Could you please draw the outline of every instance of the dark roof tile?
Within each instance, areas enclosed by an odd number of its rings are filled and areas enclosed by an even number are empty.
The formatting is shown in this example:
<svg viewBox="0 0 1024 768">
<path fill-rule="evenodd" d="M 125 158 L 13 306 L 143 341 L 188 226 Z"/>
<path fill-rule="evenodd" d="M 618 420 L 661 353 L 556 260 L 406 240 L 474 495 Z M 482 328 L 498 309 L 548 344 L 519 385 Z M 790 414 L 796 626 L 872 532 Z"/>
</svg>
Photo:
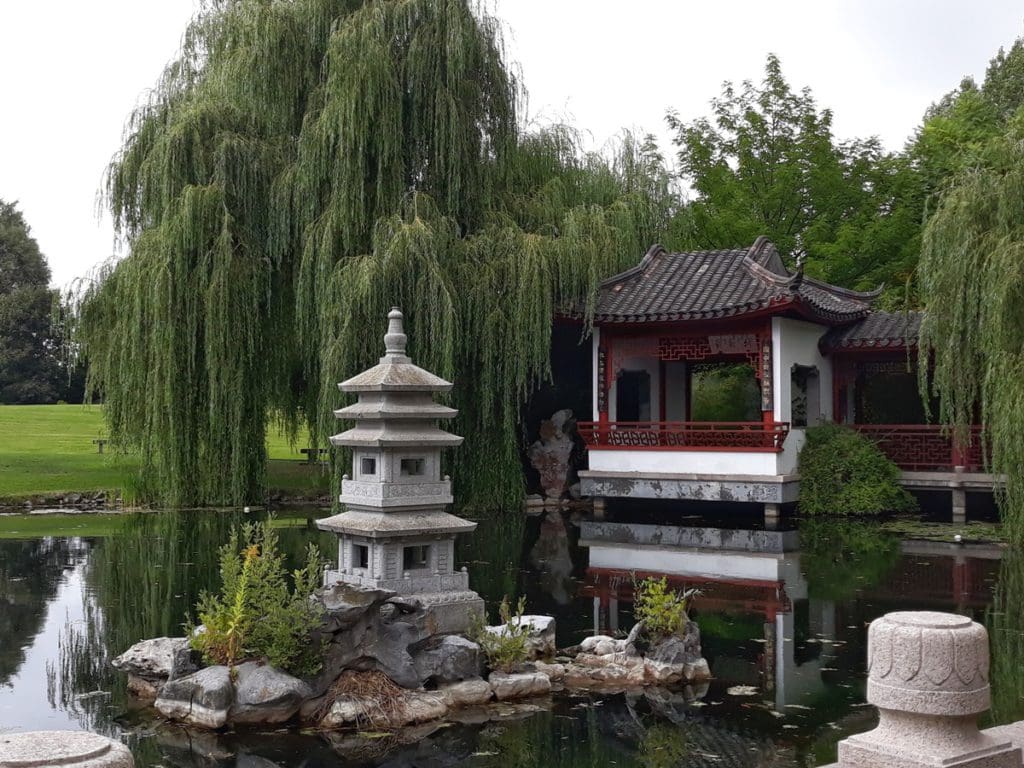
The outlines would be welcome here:
<svg viewBox="0 0 1024 768">
<path fill-rule="evenodd" d="M 897 349 L 916 348 L 923 313 L 915 311 L 905 312 L 872 312 L 859 321 L 850 325 L 830 330 L 822 340 L 822 347 L 826 349 Z"/>
<path fill-rule="evenodd" d="M 659 246 L 654 246 L 637 266 L 602 282 L 595 314 L 596 322 L 640 322 L 708 319 L 740 315 L 774 306 L 798 306 L 806 313 L 824 322 L 845 322 L 865 316 L 876 293 L 856 293 L 804 277 L 801 270 L 793 274 L 787 270 L 773 244 L 762 236 L 748 249 L 738 249 L 669 253 Z"/>
</svg>

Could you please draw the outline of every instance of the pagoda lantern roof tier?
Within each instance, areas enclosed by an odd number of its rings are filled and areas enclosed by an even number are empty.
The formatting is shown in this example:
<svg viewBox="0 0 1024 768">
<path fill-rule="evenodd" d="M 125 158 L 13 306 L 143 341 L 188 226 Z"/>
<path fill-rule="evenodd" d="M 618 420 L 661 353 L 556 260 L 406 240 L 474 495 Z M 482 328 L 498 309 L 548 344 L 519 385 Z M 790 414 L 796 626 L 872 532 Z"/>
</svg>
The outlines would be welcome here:
<svg viewBox="0 0 1024 768">
<path fill-rule="evenodd" d="M 458 414 L 457 410 L 429 400 L 412 400 L 402 401 L 385 397 L 384 399 L 372 400 L 364 398 L 356 403 L 334 411 L 334 415 L 340 419 L 357 420 L 412 419 L 427 420 L 452 419 Z"/>
<path fill-rule="evenodd" d="M 394 538 L 404 536 L 440 535 L 449 535 L 472 532 L 477 527 L 477 523 L 463 519 L 441 510 L 407 511 L 376 511 L 350 510 L 343 513 L 317 521 L 317 527 L 321 530 L 342 534 L 377 539 Z"/>
<path fill-rule="evenodd" d="M 441 448 L 458 446 L 463 442 L 463 438 L 444 431 L 429 423 L 405 423 L 395 424 L 385 421 L 363 422 L 351 429 L 330 438 L 331 445 L 349 447 L 392 448 L 417 447 L 434 447 Z"/>
<path fill-rule="evenodd" d="M 413 364 L 404 355 L 404 362 L 400 359 L 393 359 L 386 355 L 378 365 L 338 384 L 340 391 L 348 393 L 377 392 L 446 392 L 452 389 L 452 383 Z"/>
</svg>

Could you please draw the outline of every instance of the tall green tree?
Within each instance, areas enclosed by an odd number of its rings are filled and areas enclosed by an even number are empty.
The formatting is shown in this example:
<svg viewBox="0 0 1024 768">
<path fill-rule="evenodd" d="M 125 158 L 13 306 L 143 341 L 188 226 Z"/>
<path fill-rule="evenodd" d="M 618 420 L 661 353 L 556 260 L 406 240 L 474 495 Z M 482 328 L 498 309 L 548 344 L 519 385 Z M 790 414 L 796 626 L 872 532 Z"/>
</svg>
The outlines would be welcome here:
<svg viewBox="0 0 1024 768">
<path fill-rule="evenodd" d="M 927 311 L 921 327 L 921 348 L 934 358 L 934 370 L 921 372 L 924 394 L 934 390 L 939 396 L 941 421 L 956 425 L 961 440 L 968 440 L 967 428 L 980 414 L 991 453 L 991 470 L 1007 475 L 1002 517 L 1014 541 L 1024 543 L 1024 433 L 1024 213 L 1024 112 L 1018 112 L 1004 134 L 984 145 L 974 161 L 958 172 L 944 191 L 924 230 L 919 280 Z"/>
<path fill-rule="evenodd" d="M 420 363 L 456 380 L 457 429 L 468 438 L 452 468 L 462 499 L 490 506 L 521 497 L 518 424 L 520 402 L 549 371 L 550 324 L 557 308 L 594 295 L 600 278 L 635 261 L 671 214 L 667 175 L 651 146 L 627 140 L 614 160 L 583 154 L 569 129 L 524 134 L 519 125 L 520 86 L 506 65 L 498 22 L 467 0 L 208 0 L 189 26 L 181 55 L 168 66 L 149 99 L 130 118 L 126 142 L 108 171 L 107 202 L 131 247 L 129 255 L 106 268 L 80 297 L 79 329 L 93 384 L 103 393 L 112 436 L 121 446 L 141 451 L 149 481 L 166 503 L 238 502 L 259 497 L 264 478 L 266 420 L 280 416 L 294 428 L 304 419 L 318 445 L 336 428 L 330 413 L 340 402 L 335 383 L 377 359 L 386 309 L 398 304 L 407 314 L 412 353 Z"/>
<path fill-rule="evenodd" d="M 931 108 L 912 149 L 925 175 L 933 203 L 923 232 L 920 271 L 921 294 L 927 311 L 921 330 L 921 349 L 935 359 L 933 369 L 921 369 L 922 393 L 938 395 L 940 420 L 955 425 L 960 440 L 969 440 L 968 426 L 980 419 L 984 425 L 991 469 L 1008 478 L 1001 505 L 1004 521 L 1013 540 L 1024 543 L 1024 446 L 1019 437 L 1024 426 L 1024 279 L 1021 267 L 1024 255 L 1024 43 L 1018 39 L 1007 53 L 1002 50 L 991 61 L 981 86 L 968 78 Z"/>
<path fill-rule="evenodd" d="M 916 260 L 917 236 L 920 227 L 921 187 L 914 168 L 901 157 L 884 152 L 876 138 L 839 142 L 833 135 L 831 110 L 819 109 L 809 89 L 794 92 L 783 75 L 779 58 L 769 55 L 762 82 L 744 81 L 739 87 L 727 82 L 720 97 L 712 100 L 712 115 L 686 123 L 670 111 L 667 124 L 674 130 L 680 170 L 696 195 L 672 225 L 678 246 L 700 248 L 734 247 L 749 244 L 761 233 L 772 239 L 783 254 L 806 257 L 809 273 L 854 288 L 873 288 L 879 283 L 904 284 Z"/>
<path fill-rule="evenodd" d="M 50 270 L 17 205 L 0 200 L 0 403 L 52 403 L 64 393 L 65 385 L 61 360 L 61 335 L 54 329 L 51 318 L 55 293 L 49 288 Z"/>
</svg>

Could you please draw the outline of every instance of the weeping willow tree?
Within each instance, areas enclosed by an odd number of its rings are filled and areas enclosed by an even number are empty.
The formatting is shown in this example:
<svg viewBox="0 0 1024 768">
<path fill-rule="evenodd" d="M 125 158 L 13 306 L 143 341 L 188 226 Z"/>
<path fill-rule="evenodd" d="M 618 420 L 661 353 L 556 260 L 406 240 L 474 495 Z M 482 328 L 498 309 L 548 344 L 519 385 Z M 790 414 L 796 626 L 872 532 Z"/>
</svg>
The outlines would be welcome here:
<svg viewBox="0 0 1024 768">
<path fill-rule="evenodd" d="M 559 126 L 529 133 L 521 127 L 522 88 L 505 61 L 499 22 L 468 0 L 207 0 L 186 32 L 181 53 L 166 69 L 150 96 L 129 118 L 123 147 L 108 169 L 104 198 L 130 251 L 90 282 L 79 297 L 79 337 L 117 445 L 143 455 L 145 486 L 169 504 L 240 502 L 258 497 L 264 481 L 264 433 L 269 419 L 279 418 L 295 431 L 304 420 L 318 446 L 336 426 L 330 414 L 339 404 L 335 384 L 377 359 L 386 309 L 397 304 L 405 311 L 417 362 L 459 382 L 453 398 L 461 411 L 456 428 L 468 438 L 453 467 L 462 500 L 490 507 L 520 497 L 519 418 L 521 402 L 550 372 L 550 340 L 553 314 L 578 302 L 590 309 L 599 279 L 635 262 L 672 215 L 668 178 L 656 149 L 628 138 L 609 156 L 582 153 L 573 131 Z"/>
<path fill-rule="evenodd" d="M 922 395 L 927 396 L 932 388 L 940 397 L 940 419 L 954 426 L 958 438 L 965 443 L 971 438 L 968 428 L 981 414 L 991 470 L 1007 477 L 1000 505 L 1008 534 L 1016 544 L 1024 543 L 1024 402 L 1024 115 L 1018 115 L 1006 134 L 990 142 L 944 192 L 924 231 L 920 275 L 927 311 L 921 330 L 922 359 L 931 354 L 935 362 L 931 373 L 922 365 Z"/>
</svg>

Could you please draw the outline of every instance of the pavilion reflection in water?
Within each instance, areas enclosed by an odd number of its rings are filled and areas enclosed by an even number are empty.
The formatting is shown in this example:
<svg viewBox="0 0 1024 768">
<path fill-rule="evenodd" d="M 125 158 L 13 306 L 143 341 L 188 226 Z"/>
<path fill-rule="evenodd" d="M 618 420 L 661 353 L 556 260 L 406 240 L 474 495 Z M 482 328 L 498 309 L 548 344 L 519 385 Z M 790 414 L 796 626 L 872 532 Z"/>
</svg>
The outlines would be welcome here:
<svg viewBox="0 0 1024 768">
<path fill-rule="evenodd" d="M 865 622 L 889 610 L 913 606 L 972 614 L 990 604 L 1002 550 L 996 545 L 950 545 L 916 541 L 902 542 L 902 552 L 876 581 L 866 580 L 856 588 L 856 600 L 832 597 L 807 579 L 799 531 L 744 530 L 592 521 L 581 522 L 579 544 L 590 552 L 582 592 L 593 599 L 593 627 L 596 634 L 629 630 L 628 621 L 620 628 L 620 609 L 633 602 L 633 583 L 640 578 L 664 576 L 676 589 L 700 589 L 692 605 L 696 620 L 714 615 L 757 620 L 762 632 L 749 640 L 762 646 L 756 655 L 728 653 L 708 654 L 713 675 L 720 680 L 758 685 L 769 705 L 778 710 L 811 702 L 826 691 L 826 675 L 863 658 L 862 649 L 844 649 L 850 641 L 862 642 Z"/>
</svg>

